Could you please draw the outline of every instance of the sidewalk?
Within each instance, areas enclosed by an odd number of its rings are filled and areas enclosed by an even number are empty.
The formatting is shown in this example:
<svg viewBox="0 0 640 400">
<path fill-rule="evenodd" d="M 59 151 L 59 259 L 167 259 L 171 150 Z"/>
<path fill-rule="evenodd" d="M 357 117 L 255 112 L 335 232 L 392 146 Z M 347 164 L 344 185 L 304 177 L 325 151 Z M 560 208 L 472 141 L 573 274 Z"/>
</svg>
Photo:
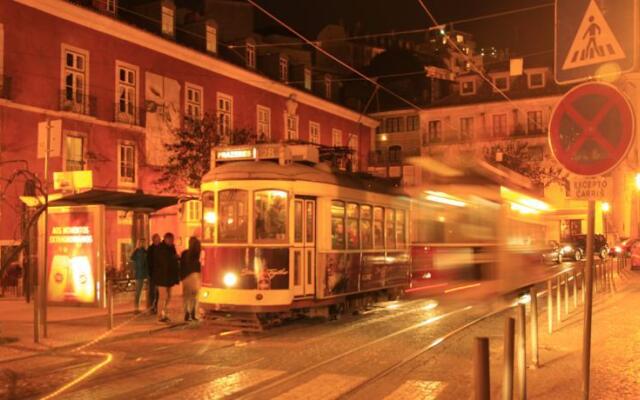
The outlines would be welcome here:
<svg viewBox="0 0 640 400">
<path fill-rule="evenodd" d="M 67 347 L 71 348 L 98 339 L 105 340 L 132 335 L 143 335 L 175 326 L 178 324 L 165 324 L 157 322 L 157 316 L 146 313 L 134 315 L 133 301 L 127 295 L 117 298 L 114 307 L 114 330 L 108 331 L 107 326 L 108 322 L 107 309 L 91 307 L 71 307 L 49 306 L 47 318 L 48 322 L 48 337 L 44 338 L 41 333 L 40 343 L 34 343 L 33 336 L 33 303 L 27 303 L 22 299 L 0 299 L 0 362 L 31 355 L 44 351 Z M 181 322 L 182 297 L 179 295 L 172 297 L 170 315 L 174 321 Z"/>
<path fill-rule="evenodd" d="M 640 272 L 630 272 L 626 271 L 621 279 L 615 279 L 619 291 L 602 299 L 603 301 L 594 305 L 592 342 L 591 377 L 591 399 L 640 399 Z M 546 325 L 541 320 L 541 357 L 542 367 L 529 373 L 529 399 L 581 399 L 582 375 L 581 370 L 582 356 L 583 313 L 581 307 L 563 325 L 561 329 L 550 336 L 546 333 Z"/>
</svg>

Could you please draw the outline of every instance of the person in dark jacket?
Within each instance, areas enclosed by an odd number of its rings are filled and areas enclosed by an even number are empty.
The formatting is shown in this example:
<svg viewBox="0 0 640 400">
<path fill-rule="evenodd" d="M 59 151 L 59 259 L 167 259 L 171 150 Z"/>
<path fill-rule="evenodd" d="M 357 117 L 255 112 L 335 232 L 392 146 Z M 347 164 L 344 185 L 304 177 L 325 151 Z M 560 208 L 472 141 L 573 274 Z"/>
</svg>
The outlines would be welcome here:
<svg viewBox="0 0 640 400">
<path fill-rule="evenodd" d="M 153 279 L 153 274 L 154 268 L 153 261 L 154 253 L 161 241 L 160 235 L 154 234 L 152 237 L 152 244 L 148 247 L 147 252 L 148 266 L 150 279 L 149 280 L 147 300 L 147 307 L 151 312 L 153 314 L 157 314 L 158 290 Z"/>
<path fill-rule="evenodd" d="M 188 321 L 192 320 L 197 321 L 198 294 L 200 286 L 200 279 L 201 265 L 200 261 L 201 247 L 200 241 L 193 235 L 189 240 L 189 248 L 181 253 L 180 272 L 182 282 L 183 290 L 184 309 L 185 315 L 184 320 Z"/>
<path fill-rule="evenodd" d="M 136 282 L 134 304 L 135 312 L 137 315 L 140 311 L 139 309 L 140 299 L 145 280 L 149 278 L 148 259 L 144 241 L 142 239 L 138 241 L 138 245 L 131 256 L 131 261 L 133 262 L 134 270 L 134 274 Z"/>
<path fill-rule="evenodd" d="M 154 251 L 152 260 L 153 264 L 153 280 L 159 292 L 158 305 L 160 309 L 159 318 L 159 322 L 170 322 L 168 315 L 168 308 L 171 298 L 171 291 L 172 287 L 179 283 L 179 262 L 177 252 L 174 243 L 174 237 L 172 233 L 166 233 L 163 240 Z"/>
</svg>

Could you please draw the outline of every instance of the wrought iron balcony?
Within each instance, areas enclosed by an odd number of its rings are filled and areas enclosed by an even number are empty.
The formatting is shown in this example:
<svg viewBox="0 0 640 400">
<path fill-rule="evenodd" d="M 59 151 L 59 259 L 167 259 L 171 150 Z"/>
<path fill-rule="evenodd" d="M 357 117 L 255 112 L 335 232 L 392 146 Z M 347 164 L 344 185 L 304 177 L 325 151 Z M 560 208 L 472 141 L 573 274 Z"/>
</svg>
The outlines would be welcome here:
<svg viewBox="0 0 640 400">
<path fill-rule="evenodd" d="M 96 97 L 87 95 L 81 91 L 69 89 L 63 89 L 60 93 L 59 100 L 60 98 L 60 110 L 87 115 L 96 116 L 97 105 L 97 101 Z"/>
<path fill-rule="evenodd" d="M 143 122 L 143 117 L 145 114 L 145 109 L 141 107 L 133 106 L 134 105 L 118 102 L 114 103 L 113 112 L 114 122 L 117 122 L 132 125 L 142 126 L 144 121 Z"/>
</svg>

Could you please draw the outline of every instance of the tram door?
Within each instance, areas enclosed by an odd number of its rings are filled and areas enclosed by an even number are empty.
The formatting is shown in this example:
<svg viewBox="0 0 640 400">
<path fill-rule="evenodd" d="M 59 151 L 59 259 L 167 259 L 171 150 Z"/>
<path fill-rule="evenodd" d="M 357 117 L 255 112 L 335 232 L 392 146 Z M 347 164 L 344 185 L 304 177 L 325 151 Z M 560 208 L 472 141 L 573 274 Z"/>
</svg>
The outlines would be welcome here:
<svg viewBox="0 0 640 400">
<path fill-rule="evenodd" d="M 294 244 L 290 262 L 294 292 L 294 296 L 309 296 L 315 294 L 315 278 L 316 256 L 315 252 L 316 214 L 316 203 L 314 199 L 308 198 L 296 197 L 295 201 L 294 220 Z"/>
</svg>

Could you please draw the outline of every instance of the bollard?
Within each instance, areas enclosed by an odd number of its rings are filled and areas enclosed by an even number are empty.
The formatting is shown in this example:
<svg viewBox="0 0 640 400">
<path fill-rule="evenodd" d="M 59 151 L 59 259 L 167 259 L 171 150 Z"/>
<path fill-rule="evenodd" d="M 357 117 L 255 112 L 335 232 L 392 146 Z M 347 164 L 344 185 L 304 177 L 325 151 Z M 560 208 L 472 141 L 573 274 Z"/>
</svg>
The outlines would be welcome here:
<svg viewBox="0 0 640 400">
<path fill-rule="evenodd" d="M 538 315 L 537 292 L 535 285 L 530 288 L 531 305 L 530 312 L 531 345 L 532 365 L 537 368 L 539 365 L 538 338 Z"/>
<path fill-rule="evenodd" d="M 475 337 L 474 362 L 474 384 L 475 388 L 474 393 L 475 393 L 474 398 L 477 400 L 490 400 L 490 380 L 489 357 L 489 339 L 485 337 Z"/>
<path fill-rule="evenodd" d="M 526 391 L 526 318 L 526 307 L 523 303 L 518 306 L 518 318 L 519 330 L 518 341 L 518 377 L 519 399 L 523 400 L 527 398 Z"/>
<path fill-rule="evenodd" d="M 515 327 L 515 319 L 510 317 L 505 320 L 504 343 L 504 366 L 503 371 L 502 394 L 502 400 L 512 400 L 513 398 L 514 361 L 515 361 L 514 355 Z"/>
<path fill-rule="evenodd" d="M 568 317 L 569 311 L 569 291 L 568 289 L 569 279 L 568 273 L 564 273 L 564 306 L 565 316 Z"/>
<path fill-rule="evenodd" d="M 577 274 L 575 269 L 571 271 L 571 272 L 573 276 L 573 308 L 578 308 L 578 274 Z"/>
<path fill-rule="evenodd" d="M 552 284 L 551 280 L 547 280 L 547 305 L 548 333 L 552 335 L 553 329 L 553 297 Z"/>
<path fill-rule="evenodd" d="M 561 321 L 561 296 L 561 279 L 560 275 L 557 277 L 556 286 L 556 317 L 558 325 L 560 325 Z"/>
<path fill-rule="evenodd" d="M 107 322 L 108 326 L 108 330 L 109 330 L 113 329 L 114 311 L 113 287 L 112 281 L 111 280 L 107 280 L 107 299 L 108 317 Z"/>
</svg>

